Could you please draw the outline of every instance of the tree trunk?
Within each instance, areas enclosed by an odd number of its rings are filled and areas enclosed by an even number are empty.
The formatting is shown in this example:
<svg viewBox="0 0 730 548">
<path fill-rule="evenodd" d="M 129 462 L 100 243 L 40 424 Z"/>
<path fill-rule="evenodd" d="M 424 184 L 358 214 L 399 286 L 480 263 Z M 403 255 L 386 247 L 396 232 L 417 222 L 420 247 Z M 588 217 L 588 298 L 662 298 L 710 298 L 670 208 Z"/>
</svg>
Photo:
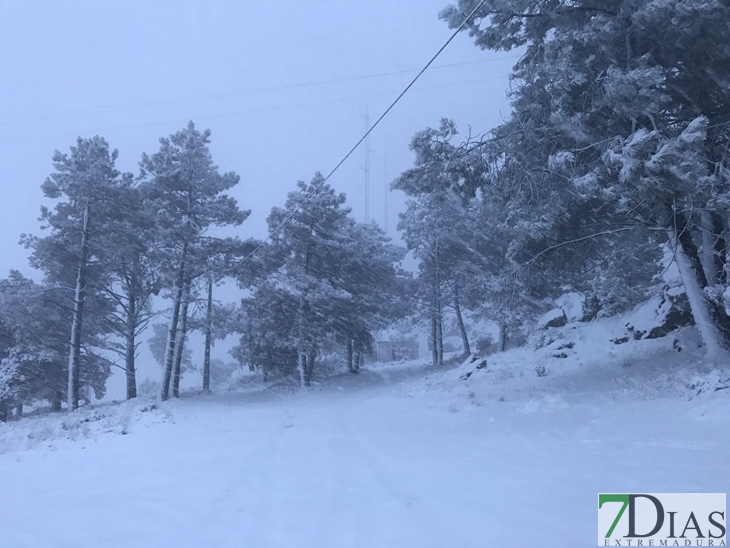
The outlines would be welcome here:
<svg viewBox="0 0 730 548">
<path fill-rule="evenodd" d="M 306 356 L 304 336 L 304 318 L 303 316 L 304 304 L 302 300 L 299 311 L 298 326 L 298 369 L 300 377 L 300 382 L 301 388 L 306 388 Z"/>
<path fill-rule="evenodd" d="M 126 336 L 125 361 L 126 383 L 126 395 L 127 399 L 132 399 L 137 397 L 135 361 L 136 345 L 137 313 L 137 306 L 136 297 L 133 290 L 130 288 L 128 294 L 127 329 Z"/>
<path fill-rule="evenodd" d="M 431 341 L 432 363 L 434 366 L 438 366 L 438 352 L 437 329 L 437 319 L 434 311 L 431 318 Z"/>
<path fill-rule="evenodd" d="M 718 238 L 715 234 L 715 225 L 712 213 L 706 210 L 701 213 L 701 227 L 702 243 L 701 254 L 702 264 L 706 280 L 709 286 L 713 286 L 717 284 L 719 280 L 719 275 L 723 268 L 716 247 Z"/>
<path fill-rule="evenodd" d="M 166 353 L 165 365 L 161 390 L 161 399 L 164 401 L 168 399 L 174 362 L 176 343 L 176 338 L 179 320 L 180 309 L 184 288 L 184 282 L 185 266 L 187 251 L 187 243 L 184 243 L 181 254 L 180 263 L 175 283 L 172 316 L 168 332 L 168 339 Z"/>
<path fill-rule="evenodd" d="M 81 332 L 83 321 L 83 314 L 86 285 L 86 274 L 88 257 L 89 217 L 89 205 L 84 209 L 81 239 L 81 248 L 78 266 L 74 300 L 74 307 L 70 341 L 67 400 L 68 400 L 68 411 L 77 410 L 80 397 L 80 366 L 81 344 Z"/>
<path fill-rule="evenodd" d="M 188 311 L 190 298 L 190 281 L 188 280 L 185 285 L 180 313 L 180 328 L 176 338 L 176 344 L 173 371 L 172 380 L 172 396 L 179 399 L 182 361 L 187 332 Z"/>
<path fill-rule="evenodd" d="M 458 284 L 454 284 L 454 306 L 458 327 L 462 338 L 463 356 L 467 356 L 471 355 L 471 351 L 468 336 L 462 315 L 460 304 Z"/>
<path fill-rule="evenodd" d="M 674 225 L 670 231 L 670 240 L 676 251 L 676 257 L 679 270 L 697 327 L 707 348 L 707 358 L 712 360 L 719 359 L 727 360 L 730 355 L 730 318 L 726 313 L 722 304 L 716 302 L 704 291 L 708 284 L 700 256 L 693 240 L 685 218 L 681 213 L 674 212 Z"/>
<path fill-rule="evenodd" d="M 7 422 L 8 418 L 8 412 L 6 407 L 2 406 L 0 406 L 0 422 L 3 423 Z"/>
<path fill-rule="evenodd" d="M 213 293 L 213 279 L 211 275 L 208 280 L 208 291 L 207 296 L 206 319 L 205 341 L 204 352 L 203 383 L 203 389 L 206 393 L 210 391 L 210 365 L 211 355 L 212 333 L 212 315 Z"/>
<path fill-rule="evenodd" d="M 346 350 L 347 362 L 348 372 L 353 373 L 358 373 L 354 366 L 353 359 L 353 341 L 349 338 L 346 345 Z"/>
<path fill-rule="evenodd" d="M 62 399 L 63 399 L 61 391 L 56 391 L 52 401 L 51 404 L 51 410 L 54 412 L 60 412 L 62 409 Z"/>
<path fill-rule="evenodd" d="M 300 376 L 300 384 L 301 388 L 306 388 L 306 355 L 304 351 L 300 349 L 298 356 L 298 369 Z"/>
<path fill-rule="evenodd" d="M 444 365 L 443 335 L 443 318 L 440 309 L 437 319 L 437 331 L 438 353 L 438 365 Z"/>
<path fill-rule="evenodd" d="M 22 418 L 23 414 L 23 402 L 16 404 L 15 415 L 17 419 Z"/>
<path fill-rule="evenodd" d="M 311 382 L 313 375 L 314 368 L 316 357 L 316 349 L 314 345 L 312 345 L 309 350 L 306 357 L 305 382 L 307 387 L 311 386 Z"/>
<path fill-rule="evenodd" d="M 307 362 L 305 338 L 304 319 L 307 306 L 305 294 L 300 297 L 300 305 L 298 321 L 298 367 L 300 375 L 301 388 L 308 386 L 306 373 L 307 367 Z M 310 251 L 308 247 L 305 255 L 304 268 L 304 272 L 305 276 L 309 274 Z"/>
<path fill-rule="evenodd" d="M 725 285 L 728 283 L 728 273 L 726 268 L 727 256 L 727 241 L 724 235 L 726 232 L 722 219 L 717 215 L 713 215 L 715 231 L 715 254 L 718 283 Z"/>
<path fill-rule="evenodd" d="M 443 308 L 441 288 L 440 255 L 439 241 L 437 237 L 436 243 L 434 267 L 434 300 L 436 323 L 436 365 L 443 365 Z"/>
<path fill-rule="evenodd" d="M 508 341 L 508 333 L 506 323 L 503 321 L 499 321 L 499 335 L 498 348 L 499 352 L 504 352 L 506 349 L 506 345 Z"/>
</svg>

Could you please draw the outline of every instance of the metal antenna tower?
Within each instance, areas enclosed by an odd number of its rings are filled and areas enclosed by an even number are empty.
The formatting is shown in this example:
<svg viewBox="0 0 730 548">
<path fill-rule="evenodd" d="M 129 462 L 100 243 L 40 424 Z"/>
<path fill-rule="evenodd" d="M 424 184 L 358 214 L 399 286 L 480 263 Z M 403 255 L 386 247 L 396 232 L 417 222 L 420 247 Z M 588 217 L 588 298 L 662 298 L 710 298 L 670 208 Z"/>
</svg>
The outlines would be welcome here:
<svg viewBox="0 0 730 548">
<path fill-rule="evenodd" d="M 370 182 L 371 174 L 370 163 L 371 159 L 370 136 L 369 133 L 364 142 L 365 163 L 363 168 L 364 172 L 363 192 L 364 194 L 364 222 L 367 223 L 370 221 Z M 370 128 L 370 123 L 369 108 L 366 108 L 365 123 L 366 130 Z"/>
<path fill-rule="evenodd" d="M 384 200 L 384 231 L 386 235 L 388 235 L 389 227 L 389 206 L 388 202 L 389 194 L 389 177 L 388 170 L 387 155 L 384 159 L 384 180 L 383 184 L 384 192 L 383 198 Z"/>
</svg>

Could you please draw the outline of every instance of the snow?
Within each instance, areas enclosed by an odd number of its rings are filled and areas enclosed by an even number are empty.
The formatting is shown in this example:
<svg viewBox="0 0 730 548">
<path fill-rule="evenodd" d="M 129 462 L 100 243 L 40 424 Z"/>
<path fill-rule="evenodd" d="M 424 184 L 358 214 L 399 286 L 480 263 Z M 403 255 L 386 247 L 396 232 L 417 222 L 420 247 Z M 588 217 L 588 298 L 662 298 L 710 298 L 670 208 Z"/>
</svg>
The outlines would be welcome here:
<svg viewBox="0 0 730 548">
<path fill-rule="evenodd" d="M 565 316 L 565 312 L 560 308 L 556 308 L 549 311 L 542 316 L 540 318 L 537 323 L 537 328 L 542 329 L 549 325 L 548 324 Z"/>
<path fill-rule="evenodd" d="M 454 369 L 432 368 L 421 362 L 374 364 L 357 375 L 340 375 L 323 381 L 310 391 L 293 393 L 276 385 L 211 396 L 192 396 L 151 409 L 148 401 L 83 410 L 71 417 L 40 417 L 0 426 L 0 486 L 0 546 L 12 548 L 235 547 L 371 547 L 588 546 L 595 542 L 597 492 L 725 492 L 730 490 L 730 438 L 720 434 L 730 427 L 730 375 L 726 369 L 706 369 L 693 328 L 675 335 L 685 350 L 676 353 L 672 337 L 613 344 L 625 317 L 553 329 L 530 341 L 532 345 L 489 356 L 486 369 L 469 360 Z M 32 432 L 46 432 L 41 441 L 19 446 L 17 441 Z M 534 368 L 544 365 L 548 376 L 538 377 Z M 100 414 L 100 421 L 79 422 Z"/>
<path fill-rule="evenodd" d="M 585 315 L 584 310 L 585 298 L 581 293 L 571 292 L 563 295 L 557 299 L 555 304 L 561 309 L 563 310 L 567 318 L 568 322 L 572 322 L 581 321 Z"/>
<path fill-rule="evenodd" d="M 630 324 L 636 332 L 648 333 L 663 323 L 672 305 L 671 301 L 665 298 L 661 295 L 656 295 L 648 300 L 637 305 L 634 309 L 631 315 Z"/>
<path fill-rule="evenodd" d="M 83 407 L 73 414 L 53 415 L 45 415 L 27 418 L 15 424 L 0 424 L 0 458 L 5 454 L 36 448 L 54 451 L 63 446 L 72 446 L 73 442 L 92 440 L 109 433 L 125 435 L 133 428 L 148 427 L 171 420 L 169 409 L 160 407 L 158 401 L 141 399 L 117 404 L 107 404 L 91 407 Z"/>
</svg>

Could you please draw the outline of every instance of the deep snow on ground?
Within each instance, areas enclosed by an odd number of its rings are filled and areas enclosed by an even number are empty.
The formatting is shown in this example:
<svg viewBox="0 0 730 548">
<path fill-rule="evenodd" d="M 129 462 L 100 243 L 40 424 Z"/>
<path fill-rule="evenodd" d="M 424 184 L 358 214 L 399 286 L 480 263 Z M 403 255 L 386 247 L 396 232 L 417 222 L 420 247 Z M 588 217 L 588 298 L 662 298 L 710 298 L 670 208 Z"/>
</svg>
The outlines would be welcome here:
<svg viewBox="0 0 730 548">
<path fill-rule="evenodd" d="M 305 393 L 272 388 L 210 396 L 193 396 L 152 409 L 147 401 L 82 411 L 78 416 L 32 418 L 0 428 L 0 507 L 0 548 L 240 547 L 510 547 L 593 546 L 596 539 L 597 492 L 726 492 L 730 490 L 730 392 L 727 371 L 703 364 L 691 330 L 676 336 L 682 352 L 674 351 L 674 337 L 616 345 L 610 341 L 622 327 L 618 320 L 562 328 L 543 335 L 540 348 L 521 348 L 488 358 L 488 367 L 476 370 L 477 361 L 444 372 L 417 362 L 371 366 L 360 374 L 334 377 Z M 538 376 L 535 367 L 542 365 L 546 376 Z M 30 433 L 35 441 L 19 443 Z"/>
</svg>

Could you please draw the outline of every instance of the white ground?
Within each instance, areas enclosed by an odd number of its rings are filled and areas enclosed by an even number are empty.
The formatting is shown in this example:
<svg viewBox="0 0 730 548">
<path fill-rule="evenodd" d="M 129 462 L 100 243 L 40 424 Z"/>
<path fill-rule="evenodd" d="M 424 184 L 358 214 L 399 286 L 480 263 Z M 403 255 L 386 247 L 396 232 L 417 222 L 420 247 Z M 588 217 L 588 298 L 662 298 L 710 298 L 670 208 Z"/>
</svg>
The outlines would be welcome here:
<svg viewBox="0 0 730 548">
<path fill-rule="evenodd" d="M 417 364 L 373 368 L 359 375 L 334 378 L 310 393 L 288 394 L 274 390 L 191 398 L 142 413 L 142 403 L 88 410 L 71 419 L 39 418 L 0 427 L 0 517 L 0 548 L 118 548 L 223 548 L 310 547 L 417 548 L 595 546 L 598 492 L 730 492 L 730 389 L 723 389 L 725 372 L 713 372 L 693 379 L 686 371 L 691 354 L 671 352 L 671 339 L 614 345 L 617 355 L 590 341 L 607 339 L 594 331 L 562 330 L 560 336 L 575 343 L 567 359 L 548 356 L 559 342 L 539 351 L 517 350 L 492 359 L 485 370 L 468 364 L 444 374 Z M 537 377 L 534 364 L 546 364 L 547 377 Z"/>
</svg>

